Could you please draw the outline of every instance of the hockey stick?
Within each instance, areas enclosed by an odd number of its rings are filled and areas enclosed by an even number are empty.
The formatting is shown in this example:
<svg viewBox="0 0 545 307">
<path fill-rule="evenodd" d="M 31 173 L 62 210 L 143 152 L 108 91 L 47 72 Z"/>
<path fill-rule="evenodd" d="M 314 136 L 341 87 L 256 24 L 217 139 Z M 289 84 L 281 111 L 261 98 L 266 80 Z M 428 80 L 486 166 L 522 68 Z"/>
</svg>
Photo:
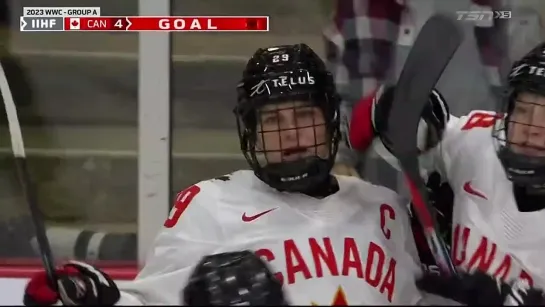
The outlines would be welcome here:
<svg viewBox="0 0 545 307">
<path fill-rule="evenodd" d="M 36 199 L 36 194 L 32 187 L 28 170 L 23 140 L 21 129 L 14 100 L 3 65 L 0 61 L 0 90 L 4 104 L 7 117 L 10 136 L 13 154 L 18 175 L 23 192 L 30 211 L 37 240 L 39 246 L 41 259 L 50 283 L 56 290 L 58 286 L 54 268 L 55 268 L 54 261 L 43 221 L 43 216 Z"/>
<path fill-rule="evenodd" d="M 411 195 L 416 215 L 422 226 L 428 244 L 438 266 L 444 274 L 452 275 L 456 273 L 445 244 L 438 234 L 437 230 L 437 224 L 428 201 L 425 181 L 421 178 L 418 158 L 419 154 L 417 146 L 417 130 L 423 108 L 427 104 L 432 90 L 457 49 L 463 40 L 463 34 L 454 22 L 448 17 L 441 15 L 434 15 L 425 23 L 416 39 L 403 68 L 395 89 L 392 105 L 387 122 L 387 128 L 386 133 L 392 144 L 392 152 L 397 158 L 406 178 Z"/>
</svg>

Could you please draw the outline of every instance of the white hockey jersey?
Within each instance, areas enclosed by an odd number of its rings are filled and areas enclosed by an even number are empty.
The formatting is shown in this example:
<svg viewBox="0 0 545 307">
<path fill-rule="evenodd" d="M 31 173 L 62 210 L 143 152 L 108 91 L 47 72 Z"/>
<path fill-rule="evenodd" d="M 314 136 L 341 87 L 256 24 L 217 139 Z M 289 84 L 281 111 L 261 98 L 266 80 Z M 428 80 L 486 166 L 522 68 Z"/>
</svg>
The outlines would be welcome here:
<svg viewBox="0 0 545 307">
<path fill-rule="evenodd" d="M 545 289 L 545 214 L 545 210 L 534 212 L 519 212 L 514 197 L 512 184 L 507 178 L 503 168 L 497 156 L 491 131 L 498 114 L 487 111 L 474 111 L 460 118 L 451 116 L 441 144 L 421 157 L 421 167 L 429 171 L 436 170 L 448 181 L 454 193 L 452 241 L 452 259 L 455 265 L 462 270 L 480 270 L 507 281 L 518 279 L 527 280 L 530 285 Z M 380 145 L 374 149 L 391 163 L 393 157 Z"/>
<path fill-rule="evenodd" d="M 340 188 L 338 192 L 323 199 L 316 199 L 300 194 L 278 192 L 257 179 L 251 171 L 238 171 L 224 177 L 201 182 L 180 193 L 170 216 L 155 242 L 153 249 L 145 266 L 134 281 L 122 287 L 122 298 L 118 305 L 153 304 L 179 305 L 182 301 L 181 292 L 195 266 L 204 255 L 248 249 L 254 251 L 268 263 L 277 277 L 282 283 L 289 302 L 296 305 L 355 305 L 370 304 L 379 305 L 398 304 L 413 305 L 420 300 L 421 296 L 414 283 L 415 278 L 421 271 L 405 205 L 400 202 L 396 193 L 386 188 L 372 185 L 359 179 L 348 177 L 338 177 Z"/>
</svg>

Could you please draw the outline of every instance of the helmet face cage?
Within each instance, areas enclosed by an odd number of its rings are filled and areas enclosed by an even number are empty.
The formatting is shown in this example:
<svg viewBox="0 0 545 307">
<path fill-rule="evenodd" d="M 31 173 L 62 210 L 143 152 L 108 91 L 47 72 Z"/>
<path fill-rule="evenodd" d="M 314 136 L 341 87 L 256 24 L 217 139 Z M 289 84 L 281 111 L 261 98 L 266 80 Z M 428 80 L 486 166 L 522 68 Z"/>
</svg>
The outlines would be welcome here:
<svg viewBox="0 0 545 307">
<path fill-rule="evenodd" d="M 496 120 L 492 132 L 499 158 L 506 171 L 508 178 L 516 184 L 534 187 L 545 187 L 545 45 L 533 50 L 521 60 L 514 64 L 508 79 L 508 88 L 503 99 L 499 103 L 498 113 L 503 115 Z"/>
<path fill-rule="evenodd" d="M 243 79 L 238 88 L 239 103 L 235 111 L 242 151 L 252 169 L 259 178 L 276 189 L 292 191 L 304 191 L 328 177 L 334 162 L 340 137 L 339 124 L 339 106 L 340 100 L 337 95 L 331 74 L 326 70 L 322 60 L 306 45 L 296 45 L 259 49 L 248 63 Z M 274 60 L 280 58 L 280 63 Z"/>
</svg>

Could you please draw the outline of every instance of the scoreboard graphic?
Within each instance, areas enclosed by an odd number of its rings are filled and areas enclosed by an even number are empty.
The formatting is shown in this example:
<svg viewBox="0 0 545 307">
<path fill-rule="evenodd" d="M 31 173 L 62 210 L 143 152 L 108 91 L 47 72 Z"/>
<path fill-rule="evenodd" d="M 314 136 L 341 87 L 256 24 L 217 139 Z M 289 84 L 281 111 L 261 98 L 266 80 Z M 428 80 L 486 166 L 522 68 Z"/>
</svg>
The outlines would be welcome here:
<svg viewBox="0 0 545 307">
<path fill-rule="evenodd" d="M 91 31 L 116 32 L 137 31 L 186 32 L 265 32 L 269 31 L 269 16 L 263 16 L 100 16 L 100 7 L 26 7 L 23 11 L 23 16 L 20 17 L 20 32 L 50 32 L 73 31 Z"/>
</svg>

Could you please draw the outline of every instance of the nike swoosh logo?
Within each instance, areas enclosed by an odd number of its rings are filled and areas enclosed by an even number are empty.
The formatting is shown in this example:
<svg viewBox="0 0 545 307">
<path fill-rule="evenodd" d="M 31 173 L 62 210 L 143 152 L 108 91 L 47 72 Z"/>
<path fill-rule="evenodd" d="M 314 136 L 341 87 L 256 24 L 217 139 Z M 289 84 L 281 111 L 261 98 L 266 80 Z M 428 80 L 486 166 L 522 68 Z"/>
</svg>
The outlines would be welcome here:
<svg viewBox="0 0 545 307">
<path fill-rule="evenodd" d="M 463 186 L 463 190 L 468 193 L 470 194 L 481 198 L 487 200 L 487 197 L 483 194 L 480 192 L 475 190 L 471 185 L 471 181 L 467 181 Z"/>
<path fill-rule="evenodd" d="M 245 211 L 242 216 L 242 221 L 246 222 L 250 222 L 255 220 L 268 213 L 278 208 L 273 208 L 255 215 L 248 216 Z"/>
</svg>

